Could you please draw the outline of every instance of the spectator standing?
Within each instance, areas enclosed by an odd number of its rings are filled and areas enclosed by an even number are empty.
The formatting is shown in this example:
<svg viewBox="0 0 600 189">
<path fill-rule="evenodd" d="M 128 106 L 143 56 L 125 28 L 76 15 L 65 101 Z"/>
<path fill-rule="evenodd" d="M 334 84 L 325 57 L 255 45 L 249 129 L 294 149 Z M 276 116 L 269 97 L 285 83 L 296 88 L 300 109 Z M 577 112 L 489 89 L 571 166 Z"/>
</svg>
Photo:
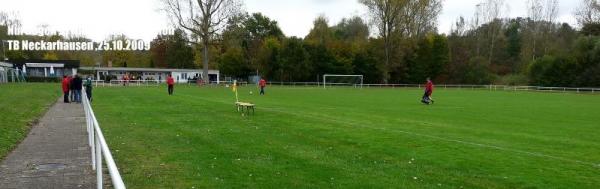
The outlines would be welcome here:
<svg viewBox="0 0 600 189">
<path fill-rule="evenodd" d="M 72 87 L 74 94 L 75 92 L 75 97 L 74 101 L 78 103 L 81 103 L 81 95 L 82 85 L 83 83 L 82 78 L 77 75 L 75 75 L 72 82 L 73 86 Z"/>
<path fill-rule="evenodd" d="M 74 86 L 73 83 L 74 76 L 69 76 L 68 78 L 69 82 L 70 98 L 70 102 L 74 102 L 75 100 Z"/>
<path fill-rule="evenodd" d="M 92 80 L 90 76 L 88 76 L 88 77 L 84 83 L 87 98 L 91 103 L 92 99 L 92 91 L 93 87 Z"/>
<path fill-rule="evenodd" d="M 67 76 L 63 76 L 62 85 L 62 89 L 64 96 L 63 101 L 64 99 L 64 103 L 68 103 L 70 102 L 69 99 L 70 83 L 70 81 L 68 77 Z"/>
</svg>

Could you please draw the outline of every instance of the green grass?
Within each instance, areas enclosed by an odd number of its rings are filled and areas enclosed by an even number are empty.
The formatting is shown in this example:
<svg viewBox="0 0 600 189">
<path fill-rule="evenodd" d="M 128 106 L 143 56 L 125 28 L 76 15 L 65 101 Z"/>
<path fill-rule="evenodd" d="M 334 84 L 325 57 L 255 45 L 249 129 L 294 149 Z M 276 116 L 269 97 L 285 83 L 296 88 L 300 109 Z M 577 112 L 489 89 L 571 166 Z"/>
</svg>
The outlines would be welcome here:
<svg viewBox="0 0 600 189">
<path fill-rule="evenodd" d="M 218 88 L 176 87 L 175 96 L 166 96 L 166 87 L 144 88 L 96 88 L 93 107 L 128 188 L 419 188 L 595 188 L 600 185 L 600 96 L 591 95 L 465 90 L 438 90 L 434 95 L 437 101 L 434 106 L 419 105 L 421 90 L 411 89 L 362 89 L 269 88 L 267 96 L 249 95 L 250 88 L 240 89 L 240 98 L 258 104 L 255 116 L 243 117 L 235 111 L 231 89 Z"/>
<path fill-rule="evenodd" d="M 8 154 L 28 133 L 31 125 L 37 118 L 41 117 L 46 110 L 56 101 L 60 94 L 60 84 L 0 84 L 0 160 Z"/>
</svg>

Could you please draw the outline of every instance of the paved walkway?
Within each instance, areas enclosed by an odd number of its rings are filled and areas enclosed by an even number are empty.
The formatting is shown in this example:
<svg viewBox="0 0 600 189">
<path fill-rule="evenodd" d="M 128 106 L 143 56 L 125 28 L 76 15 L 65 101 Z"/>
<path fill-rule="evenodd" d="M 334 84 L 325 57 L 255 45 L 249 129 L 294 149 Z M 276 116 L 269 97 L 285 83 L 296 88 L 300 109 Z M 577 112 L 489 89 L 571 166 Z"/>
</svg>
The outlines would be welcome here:
<svg viewBox="0 0 600 189">
<path fill-rule="evenodd" d="M 91 153 L 88 144 L 85 120 L 85 115 L 82 104 L 66 104 L 61 102 L 62 96 L 58 102 L 54 104 L 32 129 L 24 141 L 11 153 L 3 160 L 0 166 L 0 189 L 19 189 L 24 188 L 29 189 L 42 188 L 46 189 L 61 188 L 94 188 L 95 184 L 95 176 L 91 166 Z"/>
</svg>

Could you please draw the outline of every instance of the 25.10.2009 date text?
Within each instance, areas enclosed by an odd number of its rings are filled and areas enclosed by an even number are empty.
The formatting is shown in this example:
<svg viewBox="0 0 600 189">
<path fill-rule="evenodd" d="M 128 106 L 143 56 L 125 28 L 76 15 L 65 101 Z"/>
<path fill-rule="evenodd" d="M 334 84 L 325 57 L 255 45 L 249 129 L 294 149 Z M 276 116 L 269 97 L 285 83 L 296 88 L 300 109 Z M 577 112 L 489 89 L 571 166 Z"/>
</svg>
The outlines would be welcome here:
<svg viewBox="0 0 600 189">
<path fill-rule="evenodd" d="M 142 40 L 115 40 L 108 42 L 104 41 L 97 43 L 96 50 L 97 51 L 145 51 L 150 50 L 150 44 Z"/>
</svg>

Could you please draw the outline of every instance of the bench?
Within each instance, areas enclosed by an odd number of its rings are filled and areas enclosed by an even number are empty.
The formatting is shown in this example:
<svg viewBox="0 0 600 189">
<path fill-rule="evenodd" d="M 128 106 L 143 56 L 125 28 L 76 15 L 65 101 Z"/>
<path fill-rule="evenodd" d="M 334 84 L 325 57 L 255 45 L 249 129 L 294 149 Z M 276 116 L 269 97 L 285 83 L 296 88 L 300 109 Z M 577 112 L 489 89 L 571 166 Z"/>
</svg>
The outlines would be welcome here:
<svg viewBox="0 0 600 189">
<path fill-rule="evenodd" d="M 238 112 L 242 111 L 242 116 L 247 115 L 250 113 L 250 109 L 252 110 L 252 114 L 256 113 L 255 112 L 255 108 L 254 110 L 255 104 L 243 102 L 236 102 L 236 105 Z"/>
</svg>

